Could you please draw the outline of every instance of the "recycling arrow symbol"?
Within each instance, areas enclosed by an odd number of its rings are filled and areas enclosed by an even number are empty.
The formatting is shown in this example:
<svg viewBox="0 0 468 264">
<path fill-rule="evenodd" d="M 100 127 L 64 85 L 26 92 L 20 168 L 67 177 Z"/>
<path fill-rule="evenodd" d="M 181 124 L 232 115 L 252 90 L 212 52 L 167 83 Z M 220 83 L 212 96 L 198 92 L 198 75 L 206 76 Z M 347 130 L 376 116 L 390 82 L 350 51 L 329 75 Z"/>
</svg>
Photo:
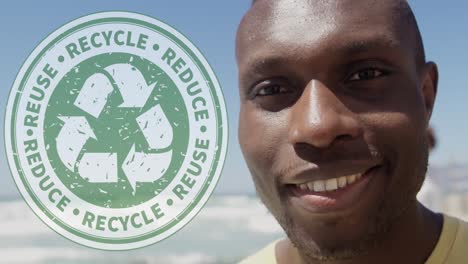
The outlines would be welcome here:
<svg viewBox="0 0 468 264">
<path fill-rule="evenodd" d="M 118 183 L 118 154 L 110 152 L 84 152 L 83 148 L 89 139 L 99 140 L 96 136 L 86 116 L 62 116 L 58 118 L 64 123 L 56 139 L 57 152 L 63 164 L 71 171 L 75 172 L 90 183 Z M 106 73 L 96 73 L 87 78 L 73 104 L 86 113 L 98 120 L 108 102 L 110 96 L 114 91 L 113 83 L 117 86 L 124 102 L 117 107 L 122 108 L 143 108 L 151 95 L 157 83 L 147 84 L 143 74 L 131 64 L 119 63 L 103 68 Z M 135 143 L 126 156 L 121 167 L 134 193 L 136 192 L 136 183 L 154 182 L 163 176 L 170 164 L 172 157 L 171 145 L 173 140 L 173 129 L 161 106 L 157 104 L 137 117 L 136 122 L 151 150 L 156 150 L 158 153 L 151 153 L 137 152 Z"/>
</svg>

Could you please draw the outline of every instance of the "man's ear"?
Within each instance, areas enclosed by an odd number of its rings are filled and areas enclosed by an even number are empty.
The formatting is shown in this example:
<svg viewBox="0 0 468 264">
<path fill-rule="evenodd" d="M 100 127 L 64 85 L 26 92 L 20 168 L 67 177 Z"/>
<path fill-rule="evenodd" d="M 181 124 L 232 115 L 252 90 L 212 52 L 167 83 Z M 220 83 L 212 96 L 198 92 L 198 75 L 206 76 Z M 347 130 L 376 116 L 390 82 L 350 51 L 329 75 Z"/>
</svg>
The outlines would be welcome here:
<svg viewBox="0 0 468 264">
<path fill-rule="evenodd" d="M 433 62 L 427 62 L 424 66 L 422 73 L 422 93 L 425 104 L 426 112 L 426 120 L 428 124 L 432 114 L 437 93 L 439 76 L 438 69 L 437 65 Z"/>
</svg>

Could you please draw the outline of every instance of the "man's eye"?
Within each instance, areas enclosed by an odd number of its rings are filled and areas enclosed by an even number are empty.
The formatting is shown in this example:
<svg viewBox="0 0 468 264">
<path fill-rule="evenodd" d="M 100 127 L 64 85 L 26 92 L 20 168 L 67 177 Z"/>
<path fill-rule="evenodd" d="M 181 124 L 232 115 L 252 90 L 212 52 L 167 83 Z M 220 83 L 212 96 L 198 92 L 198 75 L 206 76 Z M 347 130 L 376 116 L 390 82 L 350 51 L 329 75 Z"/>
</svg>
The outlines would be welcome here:
<svg viewBox="0 0 468 264">
<path fill-rule="evenodd" d="M 277 112 L 287 108 L 292 105 L 297 98 L 298 94 L 296 89 L 294 85 L 288 80 L 284 78 L 274 78 L 267 80 L 265 80 L 255 85 L 249 93 L 250 97 L 248 98 L 257 105 L 261 109 L 271 112 Z"/>
<path fill-rule="evenodd" d="M 351 81 L 360 81 L 371 80 L 382 76 L 385 75 L 385 72 L 381 70 L 373 68 L 369 68 L 369 69 L 362 70 L 353 74 L 348 80 Z"/>
<path fill-rule="evenodd" d="M 272 84 L 267 86 L 266 86 L 259 89 L 256 94 L 258 96 L 268 96 L 285 93 L 289 93 L 290 91 L 285 87 L 279 84 Z"/>
</svg>

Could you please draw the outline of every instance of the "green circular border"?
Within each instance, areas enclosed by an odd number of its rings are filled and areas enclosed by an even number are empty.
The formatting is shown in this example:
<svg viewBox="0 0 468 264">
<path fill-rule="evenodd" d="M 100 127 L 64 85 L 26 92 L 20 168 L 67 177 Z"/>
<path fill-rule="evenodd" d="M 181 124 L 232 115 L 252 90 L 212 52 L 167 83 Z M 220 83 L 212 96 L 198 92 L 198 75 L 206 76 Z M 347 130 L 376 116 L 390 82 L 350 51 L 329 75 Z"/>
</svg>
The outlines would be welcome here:
<svg viewBox="0 0 468 264">
<path fill-rule="evenodd" d="M 222 116 L 219 98 L 211 78 L 203 64 L 193 52 L 184 42 L 165 29 L 151 23 L 134 18 L 118 17 L 108 17 L 95 19 L 82 23 L 73 27 L 62 33 L 47 44 L 33 60 L 31 64 L 26 71 L 18 87 L 12 107 L 11 130 L 12 154 L 17 171 L 24 186 L 31 198 L 42 212 L 51 220 L 56 224 L 65 230 L 77 236 L 94 242 L 108 244 L 128 244 L 142 241 L 151 238 L 167 231 L 180 222 L 196 207 L 205 194 L 211 184 L 217 184 L 222 173 L 222 168 L 219 176 L 216 182 L 211 181 L 214 177 L 218 166 L 222 150 L 223 134 L 223 126 L 227 126 L 227 124 L 222 124 Z M 90 235 L 67 225 L 56 217 L 44 206 L 31 189 L 27 180 L 23 173 L 18 156 L 15 136 L 15 128 L 17 107 L 25 84 L 28 79 L 30 74 L 44 54 L 54 46 L 53 43 L 59 42 L 69 35 L 74 33 L 85 27 L 106 23 L 111 23 L 116 22 L 145 27 L 164 36 L 182 49 L 195 63 L 205 79 L 208 83 L 215 111 L 217 126 L 217 130 L 216 153 L 206 179 L 202 187 L 196 195 L 195 199 L 178 215 L 171 221 L 165 225 L 153 231 L 136 236 L 125 238 L 108 238 Z M 185 37 L 190 44 L 197 49 L 195 45 L 179 31 L 167 24 L 153 17 L 132 12 L 125 11 L 119 13 L 127 13 L 147 17 L 158 21 L 162 24 L 172 29 Z M 193 217 L 186 222 L 184 226 L 190 222 L 202 208 L 203 204 Z M 182 225 L 180 228 L 171 233 L 169 237 L 184 227 Z M 106 12 L 100 12 L 89 15 L 99 14 L 108 13 Z M 221 98 L 225 97 L 220 89 Z M 215 185 L 212 192 L 208 194 L 210 197 L 216 186 Z M 223 109 L 226 116 L 227 116 L 227 110 Z M 52 228 L 55 231 L 61 235 L 63 234 Z M 64 25 L 64 26 L 74 21 L 74 20 Z M 215 74 L 213 73 L 215 79 L 217 79 Z M 25 194 L 20 191 L 21 195 Z"/>
</svg>

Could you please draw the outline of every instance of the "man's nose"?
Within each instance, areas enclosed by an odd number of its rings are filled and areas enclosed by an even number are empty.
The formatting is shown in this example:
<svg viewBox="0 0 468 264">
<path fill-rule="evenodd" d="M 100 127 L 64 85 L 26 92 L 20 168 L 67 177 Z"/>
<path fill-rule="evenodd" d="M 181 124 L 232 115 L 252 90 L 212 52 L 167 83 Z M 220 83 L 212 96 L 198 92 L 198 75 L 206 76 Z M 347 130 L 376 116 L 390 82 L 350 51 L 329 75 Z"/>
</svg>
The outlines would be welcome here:
<svg viewBox="0 0 468 264">
<path fill-rule="evenodd" d="M 312 80 L 307 85 L 300 98 L 292 107 L 289 134 L 289 140 L 291 144 L 295 145 L 303 143 L 319 148 L 326 148 L 336 141 L 351 139 L 358 137 L 362 134 L 362 129 L 356 115 L 347 108 L 333 92 L 332 90 L 318 80 Z"/>
</svg>

